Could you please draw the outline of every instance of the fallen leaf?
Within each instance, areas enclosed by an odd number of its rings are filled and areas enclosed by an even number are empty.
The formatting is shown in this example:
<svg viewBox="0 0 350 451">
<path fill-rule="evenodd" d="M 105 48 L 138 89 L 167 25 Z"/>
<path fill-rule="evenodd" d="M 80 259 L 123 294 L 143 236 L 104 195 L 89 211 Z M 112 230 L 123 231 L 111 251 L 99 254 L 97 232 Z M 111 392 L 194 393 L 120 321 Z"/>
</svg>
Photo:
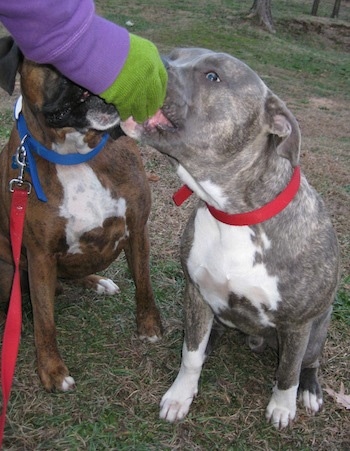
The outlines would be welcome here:
<svg viewBox="0 0 350 451">
<path fill-rule="evenodd" d="M 158 182 L 160 179 L 161 178 L 157 175 L 153 173 L 149 173 L 148 171 L 147 176 L 148 180 L 152 182 Z"/>
<path fill-rule="evenodd" d="M 339 393 L 335 392 L 334 390 L 327 386 L 325 389 L 326 392 L 335 399 L 336 402 L 344 407 L 348 410 L 350 410 L 350 395 L 345 394 L 345 389 L 344 384 L 345 383 L 341 382 L 340 389 Z"/>
</svg>

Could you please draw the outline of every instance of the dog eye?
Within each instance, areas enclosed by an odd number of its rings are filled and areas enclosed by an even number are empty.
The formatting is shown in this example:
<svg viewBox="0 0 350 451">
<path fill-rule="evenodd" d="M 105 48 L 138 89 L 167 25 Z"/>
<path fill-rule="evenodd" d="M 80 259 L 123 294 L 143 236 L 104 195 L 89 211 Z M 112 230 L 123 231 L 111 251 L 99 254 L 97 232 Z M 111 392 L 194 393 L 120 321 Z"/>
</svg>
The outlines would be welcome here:
<svg viewBox="0 0 350 451">
<path fill-rule="evenodd" d="M 213 72 L 209 72 L 206 74 L 206 78 L 210 81 L 216 82 L 220 82 L 221 81 L 217 73 Z"/>
</svg>

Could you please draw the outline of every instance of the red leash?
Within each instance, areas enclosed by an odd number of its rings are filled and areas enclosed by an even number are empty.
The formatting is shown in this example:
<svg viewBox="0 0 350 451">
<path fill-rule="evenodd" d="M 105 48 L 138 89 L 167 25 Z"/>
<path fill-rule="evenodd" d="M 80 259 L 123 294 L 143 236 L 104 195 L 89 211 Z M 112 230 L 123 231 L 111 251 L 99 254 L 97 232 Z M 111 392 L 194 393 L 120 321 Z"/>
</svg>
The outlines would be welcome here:
<svg viewBox="0 0 350 451">
<path fill-rule="evenodd" d="M 28 196 L 29 192 L 25 189 L 14 188 L 11 206 L 10 227 L 10 232 L 13 257 L 15 268 L 14 276 L 10 300 L 4 332 L 2 345 L 1 362 L 2 406 L 2 411 L 0 419 L 0 449 L 2 445 L 8 400 L 10 395 L 13 377 L 15 369 L 20 340 L 22 319 L 21 298 L 20 273 L 19 269 L 22 241 L 23 229 L 27 203 Z"/>
</svg>

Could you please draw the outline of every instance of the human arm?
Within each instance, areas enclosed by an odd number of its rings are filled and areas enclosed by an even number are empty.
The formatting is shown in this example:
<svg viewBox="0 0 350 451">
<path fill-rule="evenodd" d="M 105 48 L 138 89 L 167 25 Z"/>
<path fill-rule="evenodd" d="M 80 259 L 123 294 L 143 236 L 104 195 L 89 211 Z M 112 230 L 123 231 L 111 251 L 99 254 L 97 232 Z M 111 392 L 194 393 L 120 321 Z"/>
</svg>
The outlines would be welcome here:
<svg viewBox="0 0 350 451">
<path fill-rule="evenodd" d="M 165 96 L 166 74 L 155 46 L 147 40 L 131 36 L 127 30 L 96 15 L 93 0 L 15 0 L 0 0 L 0 20 L 12 35 L 26 57 L 39 63 L 52 64 L 68 78 L 95 94 L 101 95 L 106 101 L 114 104 L 124 120 L 129 113 L 141 122 L 153 114 L 161 105 Z M 127 77 L 130 83 L 122 82 Z M 132 94 L 138 92 L 137 98 Z M 132 39 L 133 45 L 129 45 Z"/>
</svg>

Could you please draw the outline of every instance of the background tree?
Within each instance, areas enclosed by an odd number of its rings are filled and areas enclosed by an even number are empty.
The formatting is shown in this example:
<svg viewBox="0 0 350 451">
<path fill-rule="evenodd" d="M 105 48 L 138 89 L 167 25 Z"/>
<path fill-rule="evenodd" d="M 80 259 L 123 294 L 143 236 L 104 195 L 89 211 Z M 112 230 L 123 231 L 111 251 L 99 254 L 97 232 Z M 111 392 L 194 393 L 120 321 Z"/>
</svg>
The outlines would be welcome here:
<svg viewBox="0 0 350 451">
<path fill-rule="evenodd" d="M 270 33 L 275 33 L 275 29 L 272 17 L 271 10 L 271 0 L 255 0 L 249 12 L 248 18 L 252 18 L 256 16 L 259 20 L 260 24 L 265 26 Z"/>
<path fill-rule="evenodd" d="M 341 1 L 342 0 L 335 0 L 335 2 L 331 17 L 332 18 L 337 18 L 339 16 L 339 12 Z"/>
<path fill-rule="evenodd" d="M 336 18 L 339 16 L 339 12 L 341 1 L 342 0 L 335 0 L 334 6 L 333 9 L 331 16 L 331 18 Z M 311 11 L 311 15 L 316 16 L 317 16 L 317 13 L 320 2 L 320 0 L 313 0 L 312 10 Z"/>
<path fill-rule="evenodd" d="M 320 0 L 314 0 L 313 3 L 311 13 L 311 15 L 316 16 L 317 16 L 318 7 L 319 7 Z"/>
</svg>

